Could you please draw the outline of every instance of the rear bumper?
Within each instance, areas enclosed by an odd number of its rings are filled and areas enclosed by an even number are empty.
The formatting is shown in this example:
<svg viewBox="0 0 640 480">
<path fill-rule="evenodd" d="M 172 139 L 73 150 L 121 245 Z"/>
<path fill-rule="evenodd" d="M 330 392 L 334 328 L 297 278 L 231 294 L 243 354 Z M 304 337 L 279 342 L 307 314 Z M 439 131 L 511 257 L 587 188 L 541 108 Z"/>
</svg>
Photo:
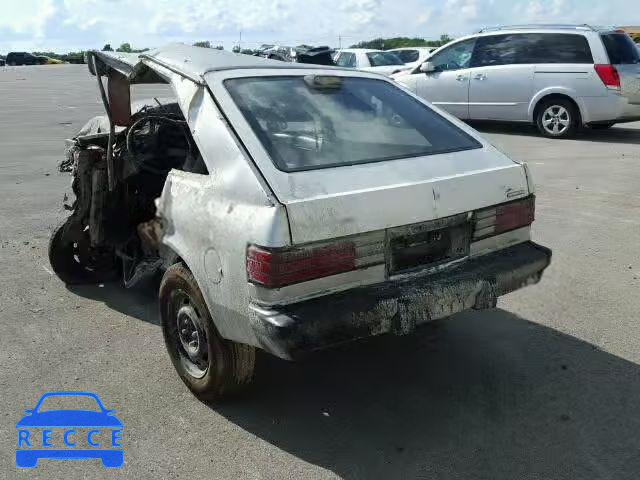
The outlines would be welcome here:
<svg viewBox="0 0 640 480">
<path fill-rule="evenodd" d="M 481 309 L 495 307 L 497 297 L 539 281 L 544 270 L 550 264 L 551 250 L 531 242 L 526 242 L 469 260 L 434 274 L 418 276 L 363 287 L 285 306 L 273 307 L 250 306 L 250 318 L 252 327 L 260 345 L 265 350 L 283 359 L 294 359 L 304 353 L 329 347 L 333 345 L 389 332 L 400 334 L 410 333 L 418 325 L 472 308 Z"/>
<path fill-rule="evenodd" d="M 616 92 L 610 92 L 606 95 L 601 97 L 582 97 L 584 122 L 589 124 L 594 123 L 603 123 L 614 122 L 618 123 L 635 121 L 640 119 L 640 104 L 631 104 L 627 98 Z"/>
</svg>

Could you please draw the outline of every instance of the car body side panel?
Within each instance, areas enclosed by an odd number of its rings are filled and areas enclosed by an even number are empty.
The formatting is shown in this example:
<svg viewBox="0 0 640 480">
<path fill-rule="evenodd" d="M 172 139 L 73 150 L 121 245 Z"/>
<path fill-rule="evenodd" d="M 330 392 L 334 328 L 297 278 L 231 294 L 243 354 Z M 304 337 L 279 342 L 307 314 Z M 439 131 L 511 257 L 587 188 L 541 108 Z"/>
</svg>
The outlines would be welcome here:
<svg viewBox="0 0 640 480">
<path fill-rule="evenodd" d="M 584 33 L 584 35 L 587 40 L 589 47 L 591 51 L 594 64 L 605 64 L 609 63 L 609 58 L 601 38 L 599 32 L 593 32 L 589 31 Z"/>
<path fill-rule="evenodd" d="M 357 51 L 356 54 L 356 64 L 357 68 L 364 68 L 371 67 L 369 60 L 365 52 L 363 51 Z"/>
<path fill-rule="evenodd" d="M 209 176 L 173 170 L 169 173 L 161 197 L 157 200 L 158 214 L 163 220 L 164 234 L 162 241 L 182 258 L 192 272 L 204 296 L 217 329 L 224 338 L 255 345 L 254 335 L 245 319 L 249 295 L 246 274 L 245 254 L 247 243 L 282 246 L 290 242 L 286 211 L 264 188 L 216 107 L 206 88 L 183 78 L 172 82 L 194 138 L 209 170 Z"/>
<path fill-rule="evenodd" d="M 470 78 L 469 91 L 469 119 L 486 119 L 510 121 L 524 121 L 528 119 L 527 112 L 529 101 L 532 95 L 534 74 L 534 65 L 519 64 L 515 65 L 506 65 L 477 67 L 469 69 Z"/>
<path fill-rule="evenodd" d="M 469 93 L 470 69 L 464 67 L 463 69 L 426 73 L 418 72 L 415 76 L 416 93 L 421 97 L 461 119 L 467 119 L 469 115 Z"/>
</svg>

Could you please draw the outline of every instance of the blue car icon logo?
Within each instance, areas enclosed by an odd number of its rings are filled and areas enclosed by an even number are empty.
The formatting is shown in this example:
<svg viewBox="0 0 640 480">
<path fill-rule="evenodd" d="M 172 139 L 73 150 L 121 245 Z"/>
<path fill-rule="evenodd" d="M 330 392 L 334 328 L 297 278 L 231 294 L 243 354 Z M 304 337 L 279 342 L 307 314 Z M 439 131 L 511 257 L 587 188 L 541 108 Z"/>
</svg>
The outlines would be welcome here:
<svg viewBox="0 0 640 480">
<path fill-rule="evenodd" d="M 122 466 L 125 458 L 121 446 L 121 431 L 123 424 L 114 414 L 114 410 L 106 409 L 95 393 L 78 391 L 57 391 L 43 394 L 33 409 L 24 410 L 26 414 L 17 422 L 18 434 L 18 447 L 15 452 L 15 462 L 18 467 L 25 468 L 35 467 L 39 459 L 82 459 L 99 458 L 104 467 L 115 468 Z M 43 401 L 51 402 L 52 396 L 55 400 L 62 399 L 73 402 L 81 400 L 85 403 L 89 401 L 92 406 L 97 405 L 97 409 L 62 408 L 46 410 L 42 408 Z"/>
</svg>

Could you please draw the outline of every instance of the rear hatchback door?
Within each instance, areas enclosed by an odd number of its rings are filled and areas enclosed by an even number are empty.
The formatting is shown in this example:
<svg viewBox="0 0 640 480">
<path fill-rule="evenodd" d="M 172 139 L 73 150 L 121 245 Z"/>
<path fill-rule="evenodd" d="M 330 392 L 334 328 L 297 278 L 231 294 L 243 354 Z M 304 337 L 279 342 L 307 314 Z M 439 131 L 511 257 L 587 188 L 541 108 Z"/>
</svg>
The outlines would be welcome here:
<svg viewBox="0 0 640 480">
<path fill-rule="evenodd" d="M 640 104 L 640 53 L 637 48 L 632 39 L 624 32 L 615 31 L 600 34 L 611 64 L 615 67 L 620 77 L 621 93 L 632 104 Z"/>
<path fill-rule="evenodd" d="M 316 71 L 316 76 L 339 77 L 345 81 L 338 90 L 306 89 L 302 73 L 291 70 L 217 73 L 220 79 L 206 78 L 212 91 L 278 199 L 286 206 L 290 223 L 292 242 L 298 244 L 329 239 L 432 220 L 478 209 L 528 195 L 527 180 L 522 166 L 512 161 L 481 140 L 465 125 L 432 109 L 391 82 L 369 74 L 336 70 Z"/>
</svg>

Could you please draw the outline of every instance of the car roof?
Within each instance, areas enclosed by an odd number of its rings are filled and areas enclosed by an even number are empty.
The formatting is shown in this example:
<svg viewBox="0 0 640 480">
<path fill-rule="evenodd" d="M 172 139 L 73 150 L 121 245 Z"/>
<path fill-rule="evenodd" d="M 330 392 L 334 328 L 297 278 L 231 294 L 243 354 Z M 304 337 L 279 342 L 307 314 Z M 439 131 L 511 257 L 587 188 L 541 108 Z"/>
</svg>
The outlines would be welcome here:
<svg viewBox="0 0 640 480">
<path fill-rule="evenodd" d="M 389 52 L 405 50 L 431 51 L 436 49 L 438 47 L 418 46 L 408 46 L 406 47 L 401 47 L 388 50 Z"/>
<path fill-rule="evenodd" d="M 383 50 L 376 49 L 360 48 L 347 48 L 343 49 L 339 49 L 338 52 L 344 52 L 353 53 L 362 52 L 366 53 L 373 52 L 382 52 Z"/>
<path fill-rule="evenodd" d="M 131 53 L 92 51 L 88 53 L 89 70 L 94 74 L 92 62 L 92 57 L 96 58 L 102 68 L 99 74 L 105 74 L 104 69 L 110 68 L 118 71 L 128 77 L 130 83 L 166 83 L 161 77 L 153 72 L 153 63 L 190 79 L 200 84 L 204 84 L 204 75 L 211 72 L 226 70 L 249 69 L 324 69 L 333 68 L 325 65 L 301 64 L 268 59 L 261 57 L 230 52 L 216 49 L 197 47 L 180 43 L 173 43 L 152 51 L 140 53 Z"/>
<path fill-rule="evenodd" d="M 539 30 L 568 31 L 566 30 L 599 32 L 608 31 L 613 31 L 617 28 L 609 26 L 595 26 L 587 24 L 521 24 L 517 25 L 508 25 L 489 27 L 481 29 L 479 33 L 492 32 L 506 30 L 512 31 L 515 30 L 520 31 Z"/>
<path fill-rule="evenodd" d="M 535 25 L 521 25 L 493 27 L 483 29 L 478 32 L 457 38 L 437 48 L 432 53 L 436 53 L 448 46 L 466 40 L 487 36 L 491 36 L 518 33 L 569 33 L 578 34 L 616 32 L 620 32 L 620 30 L 615 28 L 593 27 L 586 25 L 551 25 L 537 24 Z"/>
</svg>

